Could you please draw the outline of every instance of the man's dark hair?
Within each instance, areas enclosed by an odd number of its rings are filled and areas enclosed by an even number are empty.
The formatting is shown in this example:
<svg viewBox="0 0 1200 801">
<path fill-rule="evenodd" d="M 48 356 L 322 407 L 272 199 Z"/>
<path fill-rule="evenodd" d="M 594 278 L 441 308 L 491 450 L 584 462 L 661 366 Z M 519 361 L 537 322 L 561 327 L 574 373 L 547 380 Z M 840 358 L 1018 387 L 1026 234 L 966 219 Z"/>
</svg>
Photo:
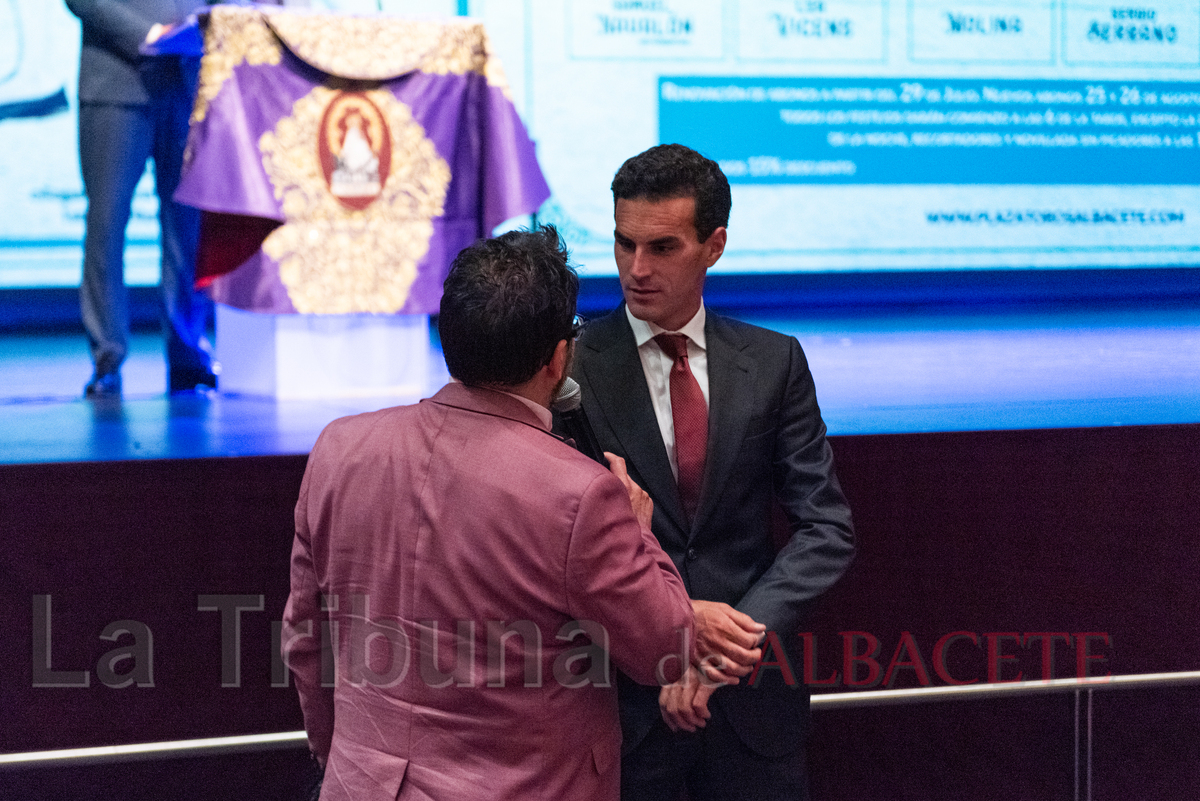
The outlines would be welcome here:
<svg viewBox="0 0 1200 801">
<path fill-rule="evenodd" d="M 695 200 L 694 224 L 699 242 L 706 241 L 716 228 L 727 226 L 731 205 L 731 196 L 728 180 L 716 163 L 691 149 L 679 144 L 663 144 L 651 148 L 625 161 L 616 174 L 612 183 L 614 203 L 620 199 L 658 201 L 692 196 Z"/>
<path fill-rule="evenodd" d="M 568 259 L 568 253 L 555 227 L 547 225 L 528 231 L 511 231 L 493 239 L 481 240 L 459 252 L 444 283 L 438 326 L 445 359 L 451 375 L 467 385 L 515 386 L 529 381 L 551 359 L 558 342 L 572 337 L 579 281 Z"/>
</svg>

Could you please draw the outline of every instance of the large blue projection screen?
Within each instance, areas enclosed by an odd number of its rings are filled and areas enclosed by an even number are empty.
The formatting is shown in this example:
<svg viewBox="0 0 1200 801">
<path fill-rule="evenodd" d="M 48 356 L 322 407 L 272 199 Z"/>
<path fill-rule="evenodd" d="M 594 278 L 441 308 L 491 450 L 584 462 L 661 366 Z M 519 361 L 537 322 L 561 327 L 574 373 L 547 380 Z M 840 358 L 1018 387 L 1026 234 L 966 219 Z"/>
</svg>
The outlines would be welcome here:
<svg viewBox="0 0 1200 801">
<path fill-rule="evenodd" d="M 732 182 L 734 204 L 727 251 L 716 272 L 1132 267 L 1200 264 L 1200 1 L 1118 3 L 1072 0 L 529 0 L 525 110 L 554 194 L 543 216 L 562 224 L 586 274 L 612 273 L 610 180 L 623 159 L 659 141 L 686 143 L 720 162 Z"/>
<path fill-rule="evenodd" d="M 714 271 L 735 273 L 862 270 L 1120 267 L 1200 265 L 1200 0 L 1112 3 L 1090 0 L 438 0 L 308 0 L 314 10 L 452 15 L 463 10 L 485 22 L 554 194 L 538 216 L 559 225 L 584 275 L 614 274 L 610 181 L 624 159 L 661 141 L 683 141 L 721 162 L 734 185 L 729 247 Z M 59 0 L 0 0 L 0 286 L 72 285 L 78 281 L 84 204 L 76 154 L 75 89 L 80 26 Z M 128 233 L 127 276 L 133 284 L 157 281 L 157 205 L 149 175 L 139 188 Z"/>
<path fill-rule="evenodd" d="M 83 223 L 86 207 L 78 161 L 77 104 L 75 93 L 79 61 L 80 25 L 63 3 L 52 0 L 0 0 L 0 288 L 59 286 L 77 286 L 81 272 Z M 158 283 L 158 205 L 149 173 L 138 185 L 127 230 L 126 277 L 130 284 Z"/>
<path fill-rule="evenodd" d="M 660 140 L 687 142 L 718 161 L 744 200 L 759 203 L 759 219 L 742 218 L 760 239 L 755 249 L 774 260 L 788 257 L 815 267 L 1060 266 L 1193 262 L 1196 257 L 1197 181 L 1200 177 L 1200 84 L 1148 82 L 872 79 L 732 78 L 663 77 L 659 84 Z"/>
<path fill-rule="evenodd" d="M 1200 153 L 1195 134 L 1200 118 L 1200 84 L 1143 83 L 1116 87 L 1100 83 L 1052 81 L 945 80 L 928 85 L 921 80 L 803 79 L 798 78 L 722 79 L 685 77 L 660 79 L 660 140 L 687 141 L 719 161 L 732 183 L 945 184 L 1194 184 L 1200 174 Z"/>
</svg>

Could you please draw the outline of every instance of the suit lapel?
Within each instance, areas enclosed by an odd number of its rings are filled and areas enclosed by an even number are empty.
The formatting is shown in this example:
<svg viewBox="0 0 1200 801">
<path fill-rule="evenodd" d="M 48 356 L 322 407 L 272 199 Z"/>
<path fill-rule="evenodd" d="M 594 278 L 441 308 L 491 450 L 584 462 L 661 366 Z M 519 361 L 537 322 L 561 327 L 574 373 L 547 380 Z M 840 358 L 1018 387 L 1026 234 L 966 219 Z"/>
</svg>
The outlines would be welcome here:
<svg viewBox="0 0 1200 801">
<path fill-rule="evenodd" d="M 726 485 L 733 467 L 734 458 L 740 449 L 755 394 L 754 381 L 754 362 L 743 352 L 747 345 L 721 317 L 710 312 L 707 316 L 705 329 L 709 386 L 709 426 L 705 478 L 692 532 L 700 531 L 720 500 L 720 488 Z"/>
<path fill-rule="evenodd" d="M 656 505 L 680 532 L 688 532 L 688 527 L 660 432 L 633 335 L 621 305 L 617 311 L 589 325 L 590 330 L 580 346 L 591 351 L 577 369 L 583 373 L 605 424 L 619 443 L 631 476 L 656 500 Z"/>
</svg>

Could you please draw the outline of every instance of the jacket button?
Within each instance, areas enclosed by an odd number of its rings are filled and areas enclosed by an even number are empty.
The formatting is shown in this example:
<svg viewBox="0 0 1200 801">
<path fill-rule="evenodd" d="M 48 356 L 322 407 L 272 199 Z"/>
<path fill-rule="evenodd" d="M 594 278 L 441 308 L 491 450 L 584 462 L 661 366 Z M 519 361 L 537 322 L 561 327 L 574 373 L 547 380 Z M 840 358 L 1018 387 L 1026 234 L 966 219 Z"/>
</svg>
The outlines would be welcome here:
<svg viewBox="0 0 1200 801">
<path fill-rule="evenodd" d="M 690 561 L 694 561 L 697 557 L 697 553 L 695 548 L 689 548 L 686 553 L 686 558 Z"/>
</svg>

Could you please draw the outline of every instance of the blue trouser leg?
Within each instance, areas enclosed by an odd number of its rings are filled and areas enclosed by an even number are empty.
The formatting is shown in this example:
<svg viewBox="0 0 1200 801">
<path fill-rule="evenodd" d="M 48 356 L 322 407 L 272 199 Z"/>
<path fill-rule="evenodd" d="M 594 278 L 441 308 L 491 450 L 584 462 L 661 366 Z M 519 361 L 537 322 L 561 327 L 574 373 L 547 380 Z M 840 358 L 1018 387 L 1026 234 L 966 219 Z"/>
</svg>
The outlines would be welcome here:
<svg viewBox="0 0 1200 801">
<path fill-rule="evenodd" d="M 154 157 L 161 235 L 161 315 L 172 388 L 187 388 L 206 377 L 210 368 L 210 356 L 201 346 L 210 303 L 192 288 L 199 231 L 199 211 L 171 199 L 179 181 L 192 99 L 183 84 L 160 92 L 148 106 L 85 104 L 80 109 L 80 159 L 88 205 L 83 274 L 80 290 L 82 316 L 97 374 L 116 372 L 127 355 L 129 327 L 128 295 L 124 282 L 125 237 L 133 196 L 148 158 Z"/>
<path fill-rule="evenodd" d="M 192 207 L 175 203 L 172 198 L 179 182 L 191 108 L 191 97 L 182 86 L 155 100 L 156 129 L 153 152 L 158 196 L 160 200 L 159 216 L 162 235 L 161 289 L 162 299 L 162 319 L 167 358 L 172 378 L 171 385 L 193 385 L 210 370 L 210 356 L 201 346 L 211 302 L 193 289 L 195 265 L 199 234 L 200 212 Z"/>
<path fill-rule="evenodd" d="M 81 172 L 88 201 L 84 247 L 83 275 L 80 290 L 81 314 L 96 372 L 102 374 L 118 371 L 128 351 L 129 317 L 128 294 L 123 281 L 125 234 L 130 214 L 133 195 L 151 151 L 153 130 L 147 107 L 98 104 L 82 104 L 79 111 L 79 141 Z"/>
</svg>

